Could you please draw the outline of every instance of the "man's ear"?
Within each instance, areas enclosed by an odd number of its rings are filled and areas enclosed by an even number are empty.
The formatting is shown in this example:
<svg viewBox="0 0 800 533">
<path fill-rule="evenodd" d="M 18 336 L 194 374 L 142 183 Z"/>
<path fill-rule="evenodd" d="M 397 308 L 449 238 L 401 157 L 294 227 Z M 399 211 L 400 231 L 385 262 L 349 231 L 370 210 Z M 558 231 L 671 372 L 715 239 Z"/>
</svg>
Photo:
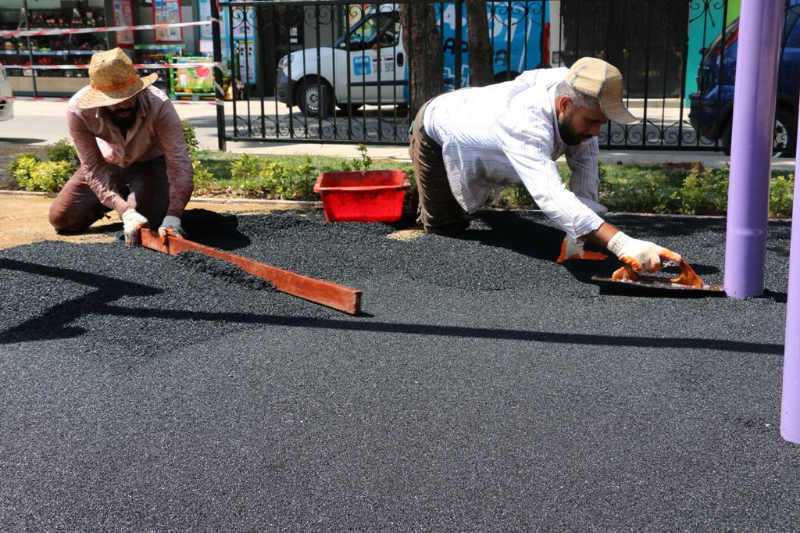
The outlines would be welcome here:
<svg viewBox="0 0 800 533">
<path fill-rule="evenodd" d="M 570 96 L 564 95 L 556 100 L 555 107 L 558 115 L 560 115 L 568 112 L 572 106 L 572 102 Z"/>
</svg>

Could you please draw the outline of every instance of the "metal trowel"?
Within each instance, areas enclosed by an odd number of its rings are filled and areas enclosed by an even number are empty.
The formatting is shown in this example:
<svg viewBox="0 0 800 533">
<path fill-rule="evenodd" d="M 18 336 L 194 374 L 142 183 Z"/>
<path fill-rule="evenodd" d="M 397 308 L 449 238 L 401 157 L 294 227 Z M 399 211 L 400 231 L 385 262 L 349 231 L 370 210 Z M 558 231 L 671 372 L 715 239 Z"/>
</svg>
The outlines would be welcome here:
<svg viewBox="0 0 800 533">
<path fill-rule="evenodd" d="M 725 296 L 723 286 L 707 284 L 698 276 L 686 260 L 682 259 L 677 265 L 680 274 L 676 277 L 671 277 L 664 275 L 638 274 L 629 266 L 625 265 L 613 273 L 611 278 L 606 278 L 595 276 L 591 278 L 601 289 L 601 293 L 621 293 L 645 295 L 692 296 Z M 669 262 L 667 266 L 676 264 L 673 262 Z"/>
</svg>

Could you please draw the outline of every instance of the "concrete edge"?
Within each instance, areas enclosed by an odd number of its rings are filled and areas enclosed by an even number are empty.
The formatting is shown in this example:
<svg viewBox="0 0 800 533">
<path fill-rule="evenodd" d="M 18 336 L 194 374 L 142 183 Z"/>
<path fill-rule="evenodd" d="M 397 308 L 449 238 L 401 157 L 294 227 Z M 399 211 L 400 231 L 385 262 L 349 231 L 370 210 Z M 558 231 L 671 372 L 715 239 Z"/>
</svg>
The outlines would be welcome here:
<svg viewBox="0 0 800 533">
<path fill-rule="evenodd" d="M 196 203 L 228 204 L 233 205 L 271 205 L 294 206 L 301 208 L 321 208 L 324 204 L 320 201 L 306 201 L 286 200 L 264 199 L 226 198 L 202 197 L 192 197 L 190 201 Z M 22 191 L 16 190 L 0 190 L 0 195 L 6 196 L 25 196 L 38 197 L 55 198 L 56 193 Z"/>
</svg>

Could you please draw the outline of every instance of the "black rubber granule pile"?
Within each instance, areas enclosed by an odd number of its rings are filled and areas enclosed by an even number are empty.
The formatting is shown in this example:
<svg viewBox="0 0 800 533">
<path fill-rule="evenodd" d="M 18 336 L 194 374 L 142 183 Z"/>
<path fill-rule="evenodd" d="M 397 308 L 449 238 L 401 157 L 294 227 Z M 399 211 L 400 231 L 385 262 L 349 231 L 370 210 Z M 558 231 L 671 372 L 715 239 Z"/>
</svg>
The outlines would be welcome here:
<svg viewBox="0 0 800 533">
<path fill-rule="evenodd" d="M 246 272 L 239 266 L 221 259 L 208 256 L 198 252 L 187 251 L 180 253 L 175 256 L 176 260 L 186 266 L 195 270 L 209 275 L 214 278 L 220 279 L 232 283 L 241 284 L 246 287 L 256 290 L 266 290 L 275 291 L 274 285 L 267 280 L 250 274 Z"/>
<path fill-rule="evenodd" d="M 473 531 L 794 531 L 800 521 L 799 448 L 782 440 L 779 433 L 790 223 L 769 223 L 764 297 L 748 299 L 601 295 L 591 275 L 609 275 L 621 264 L 616 260 L 555 263 L 563 235 L 537 212 L 482 212 L 458 238 L 424 235 L 407 241 L 390 238 L 407 224 L 326 223 L 320 210 L 237 217 L 190 210 L 183 221 L 191 239 L 219 249 L 364 291 L 364 315 L 353 317 L 231 277 L 214 277 L 224 265 L 190 256 L 178 259 L 143 248 L 126 249 L 120 238 L 112 244 L 39 243 L 0 251 L 0 531 L 6 531 L 296 531 L 468 530 Z M 720 219 L 619 215 L 607 219 L 633 237 L 651 240 L 682 254 L 708 284 L 724 282 L 726 221 Z"/>
</svg>

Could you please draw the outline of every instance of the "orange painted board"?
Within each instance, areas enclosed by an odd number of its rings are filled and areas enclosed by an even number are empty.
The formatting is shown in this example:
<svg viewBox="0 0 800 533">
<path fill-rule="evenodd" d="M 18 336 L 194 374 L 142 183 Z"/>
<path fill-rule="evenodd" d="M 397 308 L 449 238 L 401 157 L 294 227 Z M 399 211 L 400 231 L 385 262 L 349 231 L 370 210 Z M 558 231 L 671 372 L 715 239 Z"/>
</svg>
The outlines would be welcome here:
<svg viewBox="0 0 800 533">
<path fill-rule="evenodd" d="M 247 273 L 266 279 L 272 283 L 279 291 L 353 315 L 361 314 L 362 291 L 331 282 L 310 277 L 231 253 L 222 251 L 185 239 L 168 236 L 165 243 L 156 231 L 144 229 L 140 231 L 141 242 L 143 247 L 174 256 L 185 251 L 193 251 L 238 265 Z"/>
</svg>

